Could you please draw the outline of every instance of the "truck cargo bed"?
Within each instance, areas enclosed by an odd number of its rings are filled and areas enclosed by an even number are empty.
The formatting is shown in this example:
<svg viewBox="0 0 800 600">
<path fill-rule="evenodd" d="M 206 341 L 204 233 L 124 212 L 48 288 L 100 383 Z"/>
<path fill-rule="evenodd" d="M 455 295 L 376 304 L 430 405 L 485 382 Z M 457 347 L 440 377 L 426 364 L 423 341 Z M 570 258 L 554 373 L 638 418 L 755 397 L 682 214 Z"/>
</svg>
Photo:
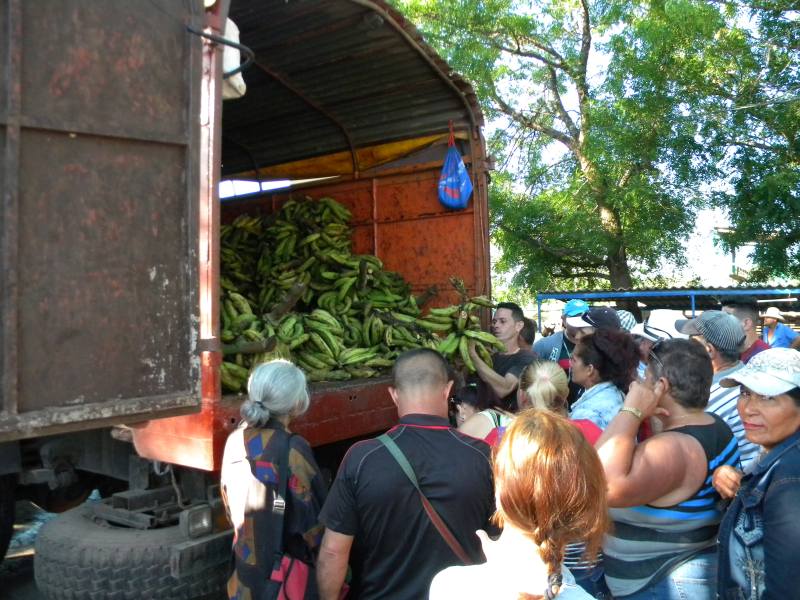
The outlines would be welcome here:
<svg viewBox="0 0 800 600">
<path fill-rule="evenodd" d="M 388 429 L 397 423 L 397 409 L 386 390 L 391 383 L 391 375 L 387 375 L 375 378 L 335 382 L 314 383 L 310 387 L 312 397 L 309 412 L 292 422 L 291 429 L 305 438 L 314 446 L 322 445 Z M 231 424 L 240 422 L 239 408 L 245 399 L 245 395 L 225 395 L 222 401 L 223 409 Z"/>
</svg>

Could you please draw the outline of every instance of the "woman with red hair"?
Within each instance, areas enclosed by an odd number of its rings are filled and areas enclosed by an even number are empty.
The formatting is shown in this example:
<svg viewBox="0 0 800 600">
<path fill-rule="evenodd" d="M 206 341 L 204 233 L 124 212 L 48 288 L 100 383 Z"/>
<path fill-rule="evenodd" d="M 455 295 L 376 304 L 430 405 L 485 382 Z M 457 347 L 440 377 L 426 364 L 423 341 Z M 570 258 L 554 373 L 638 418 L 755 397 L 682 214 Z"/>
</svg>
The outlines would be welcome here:
<svg viewBox="0 0 800 600">
<path fill-rule="evenodd" d="M 504 530 L 497 541 L 490 540 L 485 532 L 479 532 L 487 562 L 482 565 L 451 567 L 439 573 L 432 581 L 430 600 L 457 598 L 537 599 L 581 600 L 593 598 L 574 583 L 573 577 L 563 565 L 565 548 L 570 543 L 580 541 L 587 543 L 587 556 L 595 556 L 609 524 L 606 500 L 606 483 L 597 454 L 578 429 L 565 418 L 546 410 L 531 409 L 521 412 L 505 433 L 495 458 L 494 470 L 497 511 L 495 519 Z"/>
</svg>

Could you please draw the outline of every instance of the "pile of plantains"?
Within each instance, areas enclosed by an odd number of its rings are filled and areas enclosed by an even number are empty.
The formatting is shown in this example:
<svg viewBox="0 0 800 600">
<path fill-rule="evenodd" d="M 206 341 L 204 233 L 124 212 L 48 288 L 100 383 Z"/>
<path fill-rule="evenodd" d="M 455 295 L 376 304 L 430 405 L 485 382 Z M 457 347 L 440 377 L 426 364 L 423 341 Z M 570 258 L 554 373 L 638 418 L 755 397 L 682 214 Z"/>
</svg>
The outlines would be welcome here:
<svg viewBox="0 0 800 600">
<path fill-rule="evenodd" d="M 380 259 L 372 255 L 356 255 L 351 253 L 350 211 L 331 198 L 287 202 L 278 213 L 265 217 L 242 215 L 221 228 L 221 312 L 224 361 L 221 374 L 223 388 L 229 392 L 245 391 L 250 369 L 259 363 L 278 358 L 289 359 L 305 371 L 310 381 L 328 381 L 373 377 L 392 365 L 399 354 L 408 349 L 425 346 L 439 350 L 461 370 L 475 371 L 468 352 L 468 341 L 473 340 L 481 357 L 491 362 L 489 347 L 504 348 L 495 337 L 480 330 L 479 311 L 493 305 L 486 296 L 468 297 L 462 281 L 452 280 L 462 299 L 460 304 L 444 308 L 432 308 L 423 316 L 416 298 L 400 274 L 385 270 Z"/>
</svg>

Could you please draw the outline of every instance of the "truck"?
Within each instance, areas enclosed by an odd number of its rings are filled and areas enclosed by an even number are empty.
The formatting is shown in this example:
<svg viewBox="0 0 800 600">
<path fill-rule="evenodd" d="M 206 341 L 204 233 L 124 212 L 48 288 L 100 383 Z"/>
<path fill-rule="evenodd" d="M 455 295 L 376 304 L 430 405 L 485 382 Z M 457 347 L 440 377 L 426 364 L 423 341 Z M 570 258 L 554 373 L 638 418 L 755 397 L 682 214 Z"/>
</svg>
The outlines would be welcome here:
<svg viewBox="0 0 800 600">
<path fill-rule="evenodd" d="M 57 515 L 36 541 L 35 574 L 38 587 L 48 597 L 213 598 L 225 588 L 232 536 L 219 495 L 218 475 L 225 439 L 238 422 L 242 396 L 222 395 L 220 380 L 220 227 L 242 214 L 270 215 L 292 197 L 333 197 L 353 213 L 353 251 L 377 255 L 387 268 L 401 273 L 417 294 L 438 286 L 433 304 L 445 305 L 456 299 L 447 279 L 458 276 L 472 295 L 490 293 L 487 184 L 490 165 L 482 135 L 483 118 L 473 89 L 428 46 L 413 25 L 383 0 L 329 0 L 290 2 L 279 0 L 154 0 L 150 2 L 56 0 L 0 0 L 0 61 L 1 233 L 0 406 L 0 556 L 4 555 L 12 531 L 15 500 L 29 499 Z M 292 427 L 312 444 L 321 465 L 331 470 L 352 441 L 390 428 L 397 420 L 385 377 L 312 385 L 312 406 Z M 450 211 L 437 200 L 437 185 L 450 129 L 474 184 L 468 208 Z M 224 48 L 242 50 L 246 94 L 222 103 Z M 291 182 L 290 187 L 220 201 L 220 181 Z M 226 36 L 228 18 L 239 27 L 239 43 Z M 102 500 L 85 501 L 94 489 Z"/>
</svg>

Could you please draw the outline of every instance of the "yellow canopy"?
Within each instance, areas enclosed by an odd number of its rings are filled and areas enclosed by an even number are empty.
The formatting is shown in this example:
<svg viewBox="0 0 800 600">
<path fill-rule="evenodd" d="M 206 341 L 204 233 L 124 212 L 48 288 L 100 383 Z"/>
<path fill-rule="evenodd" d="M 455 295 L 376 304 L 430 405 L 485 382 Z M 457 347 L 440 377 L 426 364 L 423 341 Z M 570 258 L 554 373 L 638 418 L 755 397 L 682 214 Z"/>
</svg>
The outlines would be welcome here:
<svg viewBox="0 0 800 600">
<path fill-rule="evenodd" d="M 225 179 L 286 179 L 293 180 L 340 176 L 350 176 L 354 174 L 353 158 L 350 151 L 342 151 L 330 155 L 294 161 L 278 165 L 263 167 L 257 173 L 253 169 Z M 356 150 L 359 173 L 387 164 L 415 153 L 436 143 L 447 140 L 449 134 L 439 134 L 361 148 Z M 466 132 L 456 132 L 455 137 L 466 140 L 467 136 Z"/>
</svg>

